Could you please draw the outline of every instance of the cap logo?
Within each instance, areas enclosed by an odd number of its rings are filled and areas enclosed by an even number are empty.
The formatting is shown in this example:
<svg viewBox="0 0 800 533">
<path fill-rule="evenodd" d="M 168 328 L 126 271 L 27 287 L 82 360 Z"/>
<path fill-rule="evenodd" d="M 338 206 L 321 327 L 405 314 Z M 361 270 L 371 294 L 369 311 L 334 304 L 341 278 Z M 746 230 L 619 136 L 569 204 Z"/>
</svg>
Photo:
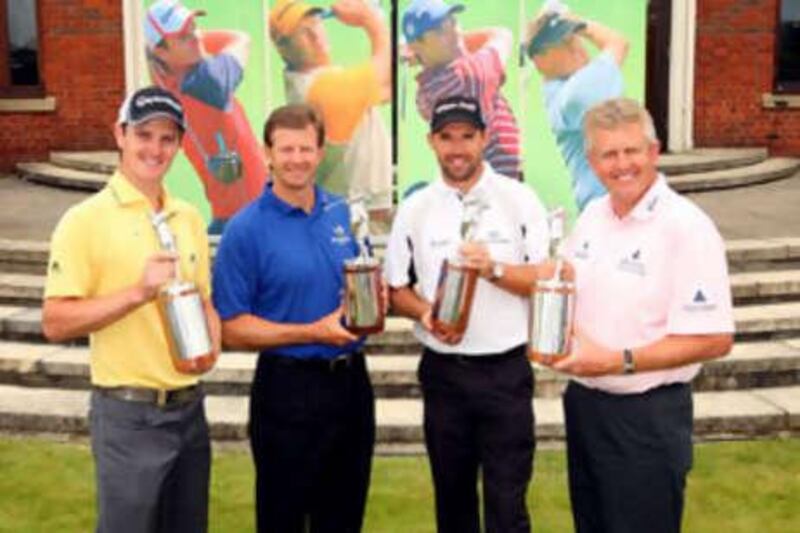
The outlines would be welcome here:
<svg viewBox="0 0 800 533">
<path fill-rule="evenodd" d="M 454 109 L 463 109 L 472 112 L 477 112 L 477 107 L 475 104 L 468 102 L 454 102 L 450 103 L 446 103 L 441 105 L 436 109 L 436 113 L 444 113 L 450 111 Z"/>
<path fill-rule="evenodd" d="M 143 107 L 148 105 L 157 104 L 166 104 L 177 112 L 182 113 L 182 108 L 172 100 L 168 98 L 159 96 L 138 96 L 135 101 L 135 105 L 138 107 Z"/>
</svg>

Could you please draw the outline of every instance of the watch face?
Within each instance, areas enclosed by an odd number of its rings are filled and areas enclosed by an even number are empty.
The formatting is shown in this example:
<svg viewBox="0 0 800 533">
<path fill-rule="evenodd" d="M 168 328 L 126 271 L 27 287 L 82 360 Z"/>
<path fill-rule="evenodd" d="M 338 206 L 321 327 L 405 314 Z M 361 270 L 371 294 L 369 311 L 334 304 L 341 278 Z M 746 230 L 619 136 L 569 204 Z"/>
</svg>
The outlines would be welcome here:
<svg viewBox="0 0 800 533">
<path fill-rule="evenodd" d="M 492 271 L 492 277 L 495 281 L 496 280 L 502 277 L 504 273 L 504 269 L 503 265 L 499 263 L 495 263 L 493 266 Z"/>
</svg>

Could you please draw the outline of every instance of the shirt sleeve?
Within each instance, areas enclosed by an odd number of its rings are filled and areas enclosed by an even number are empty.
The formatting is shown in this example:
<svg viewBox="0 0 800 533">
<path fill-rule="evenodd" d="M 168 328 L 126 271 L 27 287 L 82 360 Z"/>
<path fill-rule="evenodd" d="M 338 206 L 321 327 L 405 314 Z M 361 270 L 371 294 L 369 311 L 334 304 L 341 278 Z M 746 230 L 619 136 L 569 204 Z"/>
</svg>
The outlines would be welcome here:
<svg viewBox="0 0 800 533">
<path fill-rule="evenodd" d="M 82 222 L 82 216 L 73 208 L 66 212 L 55 228 L 50 244 L 50 252 L 44 297 L 89 297 L 91 292 L 91 282 L 93 278 L 90 242 L 91 228 Z"/>
<path fill-rule="evenodd" d="M 578 129 L 582 127 L 583 117 L 587 110 L 599 102 L 621 96 L 623 92 L 623 79 L 622 74 L 612 55 L 608 52 L 601 52 L 600 54 L 566 81 L 561 92 L 563 96 L 560 106 L 563 120 L 566 127 L 570 129 Z"/>
<path fill-rule="evenodd" d="M 673 240 L 670 255 L 673 265 L 670 270 L 673 274 L 671 297 L 667 322 L 667 331 L 672 334 L 708 334 L 733 332 L 734 326 L 731 295 L 724 243 L 721 237 L 711 221 L 704 215 L 691 223 L 683 222 L 682 229 Z"/>
<path fill-rule="evenodd" d="M 494 47 L 487 46 L 482 48 L 473 54 L 467 56 L 462 68 L 466 79 L 467 92 L 472 96 L 478 98 L 493 99 L 504 79 L 503 67 L 498 52 Z"/>
<path fill-rule="evenodd" d="M 388 285 L 394 288 L 405 287 L 411 283 L 411 270 L 413 262 L 413 246 L 411 235 L 409 216 L 409 204 L 405 203 L 400 206 L 393 222 L 387 245 L 385 257 L 385 273 Z"/>
<path fill-rule="evenodd" d="M 243 226 L 235 224 L 229 224 L 222 236 L 214 262 L 212 282 L 213 290 L 213 302 L 222 320 L 228 320 L 242 314 L 251 314 L 253 303 L 256 299 L 257 283 L 257 261 L 254 248 L 248 244 L 248 239 Z"/>
<path fill-rule="evenodd" d="M 226 110 L 236 89 L 243 79 L 243 68 L 231 54 L 220 54 L 204 60 L 184 78 L 181 88 L 182 92 L 209 105 L 221 110 Z"/>
<path fill-rule="evenodd" d="M 339 143 L 349 141 L 368 109 L 380 103 L 381 94 L 376 71 L 370 62 L 347 68 L 329 68 L 320 73 L 313 81 L 308 91 L 307 98 L 308 103 L 322 114 L 328 140 Z"/>
</svg>

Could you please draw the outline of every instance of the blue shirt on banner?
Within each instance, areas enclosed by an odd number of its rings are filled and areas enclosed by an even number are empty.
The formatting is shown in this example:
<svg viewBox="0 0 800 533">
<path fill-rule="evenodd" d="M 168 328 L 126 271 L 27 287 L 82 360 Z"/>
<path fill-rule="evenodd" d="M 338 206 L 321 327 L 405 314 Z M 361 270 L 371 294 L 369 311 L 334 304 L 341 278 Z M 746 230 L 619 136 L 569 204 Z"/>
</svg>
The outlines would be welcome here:
<svg viewBox="0 0 800 533">
<path fill-rule="evenodd" d="M 606 193 L 605 188 L 590 166 L 584 151 L 583 119 L 586 112 L 597 103 L 613 98 L 621 96 L 623 92 L 623 77 L 620 69 L 610 52 L 601 52 L 586 65 L 568 77 L 546 81 L 543 85 L 544 101 L 549 122 L 564 161 L 571 175 L 573 192 L 577 206 L 581 212 L 589 201 Z"/>
</svg>

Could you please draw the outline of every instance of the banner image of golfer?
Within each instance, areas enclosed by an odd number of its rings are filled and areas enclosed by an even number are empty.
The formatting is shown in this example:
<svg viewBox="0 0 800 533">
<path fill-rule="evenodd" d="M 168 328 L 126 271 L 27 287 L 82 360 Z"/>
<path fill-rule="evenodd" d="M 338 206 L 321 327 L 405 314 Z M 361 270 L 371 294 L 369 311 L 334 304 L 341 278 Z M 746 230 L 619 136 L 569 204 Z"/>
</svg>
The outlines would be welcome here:
<svg viewBox="0 0 800 533">
<path fill-rule="evenodd" d="M 568 4 L 550 0 L 515 0 L 501 4 L 471 0 L 398 0 L 399 73 L 398 77 L 399 135 L 398 178 L 400 194 L 434 178 L 435 163 L 429 150 L 423 150 L 432 102 L 442 96 L 458 92 L 476 97 L 481 101 L 490 141 L 483 157 L 500 173 L 530 183 L 549 206 L 562 205 L 572 214 L 592 196 L 604 192 L 585 176 L 587 169 L 580 126 L 585 109 L 595 102 L 623 93 L 641 100 L 643 95 L 646 10 L 646 0 L 621 0 L 600 3 L 589 0 L 574 0 Z"/>
<path fill-rule="evenodd" d="M 368 0 L 304 1 L 300 0 L 270 0 L 269 5 L 269 35 L 273 45 L 271 52 L 275 68 L 271 74 L 271 105 L 301 102 L 309 104 L 321 114 L 326 130 L 325 158 L 318 171 L 317 182 L 330 191 L 349 198 L 362 198 L 371 212 L 387 215 L 392 204 L 392 154 L 390 130 L 392 91 L 392 44 L 390 26 L 391 2 Z"/>
<path fill-rule="evenodd" d="M 249 201 L 260 195 L 268 173 L 260 140 L 250 125 L 263 123 L 263 111 L 256 102 L 265 102 L 263 82 L 266 78 L 262 64 L 264 24 L 263 8 L 255 3 L 237 3 L 235 10 L 225 1 L 158 0 L 144 3 L 143 37 L 149 75 L 152 82 L 170 90 L 179 97 L 185 109 L 187 126 L 183 141 L 183 152 L 190 165 L 177 160 L 166 182 L 173 193 L 187 199 L 210 215 L 209 233 L 220 233 L 227 220 Z M 245 80 L 252 83 L 248 90 Z"/>
</svg>

